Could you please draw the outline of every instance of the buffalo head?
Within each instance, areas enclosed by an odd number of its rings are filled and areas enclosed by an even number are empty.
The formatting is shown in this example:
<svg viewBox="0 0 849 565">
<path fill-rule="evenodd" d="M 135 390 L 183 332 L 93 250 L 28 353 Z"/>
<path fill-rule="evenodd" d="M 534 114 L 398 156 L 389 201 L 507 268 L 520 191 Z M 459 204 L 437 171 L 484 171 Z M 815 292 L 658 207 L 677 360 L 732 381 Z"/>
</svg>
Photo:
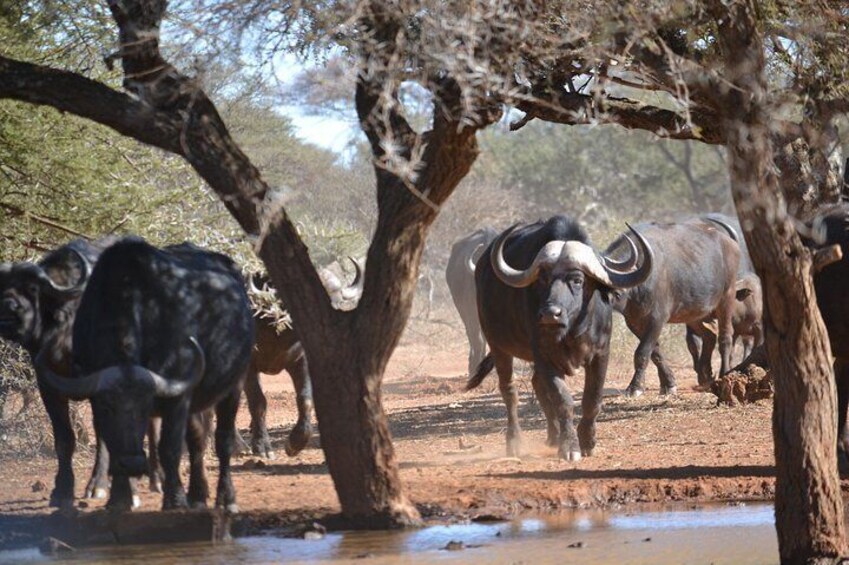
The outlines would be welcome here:
<svg viewBox="0 0 849 565">
<path fill-rule="evenodd" d="M 202 349 L 195 338 L 190 338 L 191 352 L 181 349 L 174 373 L 189 376 L 184 380 L 170 379 L 144 367 L 133 365 L 114 365 L 77 378 L 62 377 L 51 370 L 48 360 L 43 353 L 38 356 L 35 362 L 39 377 L 49 388 L 66 397 L 77 399 L 90 398 L 95 425 L 101 432 L 110 454 L 110 471 L 131 476 L 138 476 L 147 472 L 146 458 L 143 449 L 143 438 L 157 398 L 176 399 L 189 393 L 201 380 L 205 372 L 205 357 Z M 192 357 L 191 371 L 186 371 L 184 359 L 189 353 Z"/>
<path fill-rule="evenodd" d="M 62 302 L 79 297 L 85 286 L 90 268 L 87 260 L 75 250 L 70 250 L 79 260 L 80 275 L 74 283 L 66 285 L 59 284 L 51 278 L 41 265 L 29 262 L 9 263 L 0 263 L 0 337 L 28 346 L 40 338 L 41 328 L 42 303 L 48 300 Z"/>
<path fill-rule="evenodd" d="M 637 247 L 632 239 L 626 236 L 630 249 L 630 255 L 620 262 L 598 254 L 588 244 L 578 241 L 550 241 L 541 248 L 530 266 L 524 270 L 517 270 L 508 265 L 503 256 L 503 248 L 510 235 L 519 227 L 518 223 L 500 235 L 493 244 L 490 260 L 495 274 L 502 283 L 515 288 L 535 287 L 539 305 L 537 320 L 540 327 L 565 328 L 570 326 L 585 304 L 585 285 L 587 279 L 609 290 L 629 288 L 640 284 L 650 275 L 653 261 L 652 251 L 647 241 L 635 230 L 628 225 L 642 248 L 642 263 L 636 270 L 632 270 L 638 263 L 639 255 Z"/>
</svg>

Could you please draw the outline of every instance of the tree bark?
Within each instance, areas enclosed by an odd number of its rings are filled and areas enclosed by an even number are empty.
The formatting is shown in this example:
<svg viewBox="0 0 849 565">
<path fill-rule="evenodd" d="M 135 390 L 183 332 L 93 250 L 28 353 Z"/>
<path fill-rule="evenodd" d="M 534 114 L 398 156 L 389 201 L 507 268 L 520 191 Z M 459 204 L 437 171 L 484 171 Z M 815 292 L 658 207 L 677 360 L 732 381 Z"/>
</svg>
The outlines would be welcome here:
<svg viewBox="0 0 849 565">
<path fill-rule="evenodd" d="M 837 466 L 837 423 L 836 392 L 828 337 L 818 309 L 812 283 L 811 255 L 803 246 L 785 209 L 784 202 L 773 167 L 773 151 L 765 100 L 764 50 L 755 22 L 756 6 L 754 0 L 747 0 L 728 7 L 722 6 L 724 18 L 720 19 L 719 34 L 727 64 L 727 77 L 734 86 L 725 93 L 725 128 L 727 132 L 732 193 L 755 268 L 763 283 L 765 337 L 775 389 L 773 424 L 776 465 L 776 525 L 781 563 L 824 563 L 836 561 L 846 550 L 842 503 Z"/>
</svg>

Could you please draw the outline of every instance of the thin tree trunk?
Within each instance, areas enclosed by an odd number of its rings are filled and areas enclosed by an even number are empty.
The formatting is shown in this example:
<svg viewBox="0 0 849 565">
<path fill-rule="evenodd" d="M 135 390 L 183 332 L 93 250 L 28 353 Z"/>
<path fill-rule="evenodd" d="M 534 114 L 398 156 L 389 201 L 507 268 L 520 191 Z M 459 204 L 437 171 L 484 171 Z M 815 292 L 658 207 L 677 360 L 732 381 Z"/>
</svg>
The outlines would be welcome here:
<svg viewBox="0 0 849 565">
<path fill-rule="evenodd" d="M 734 86 L 725 95 L 726 121 L 732 194 L 755 268 L 764 286 L 764 309 L 765 341 L 775 388 L 773 423 L 776 465 L 776 526 L 782 563 L 833 563 L 845 550 L 843 511 L 837 467 L 837 424 L 836 393 L 828 337 L 818 309 L 812 283 L 811 259 L 784 210 L 784 202 L 774 170 L 773 153 L 765 101 L 764 49 L 754 22 L 756 10 L 754 0 L 736 3 L 719 26 L 721 42 L 728 65 L 728 75 Z"/>
</svg>

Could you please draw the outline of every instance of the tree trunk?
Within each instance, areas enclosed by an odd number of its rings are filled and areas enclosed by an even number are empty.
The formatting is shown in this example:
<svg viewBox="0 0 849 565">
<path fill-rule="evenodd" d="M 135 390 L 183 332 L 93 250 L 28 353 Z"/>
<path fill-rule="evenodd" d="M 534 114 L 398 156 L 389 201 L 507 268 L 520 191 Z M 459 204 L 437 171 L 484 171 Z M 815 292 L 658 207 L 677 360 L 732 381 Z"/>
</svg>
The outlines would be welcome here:
<svg viewBox="0 0 849 565">
<path fill-rule="evenodd" d="M 362 349 L 353 335 L 349 335 L 346 341 L 328 344 L 324 352 L 310 357 L 310 367 L 313 378 L 314 396 L 322 446 L 325 453 L 328 466 L 347 524 L 355 528 L 378 529 L 417 524 L 420 520 L 418 512 L 403 493 L 393 446 L 382 401 L 381 386 L 382 374 L 370 373 L 366 367 L 370 366 L 369 352 Z"/>
<path fill-rule="evenodd" d="M 835 561 L 845 550 L 843 511 L 837 467 L 837 424 L 836 393 L 828 337 L 818 309 L 812 283 L 811 255 L 803 246 L 785 209 L 774 167 L 768 115 L 765 102 L 764 49 L 754 23 L 755 5 L 750 1 L 737 3 L 720 25 L 720 36 L 728 65 L 728 77 L 735 86 L 725 94 L 725 127 L 728 132 L 729 164 L 733 197 L 755 268 L 763 283 L 765 339 L 775 391 L 773 421 L 776 467 L 776 525 L 781 563 L 823 563 Z"/>
</svg>

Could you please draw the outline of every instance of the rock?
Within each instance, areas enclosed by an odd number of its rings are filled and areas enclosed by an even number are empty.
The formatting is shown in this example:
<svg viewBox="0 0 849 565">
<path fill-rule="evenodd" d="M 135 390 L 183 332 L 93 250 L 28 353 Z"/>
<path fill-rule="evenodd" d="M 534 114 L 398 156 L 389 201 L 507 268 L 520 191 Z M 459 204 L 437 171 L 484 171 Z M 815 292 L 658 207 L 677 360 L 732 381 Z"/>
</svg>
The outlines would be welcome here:
<svg viewBox="0 0 849 565">
<path fill-rule="evenodd" d="M 568 545 L 567 547 L 572 548 L 584 548 L 586 544 L 582 541 L 578 541 Z"/>
<path fill-rule="evenodd" d="M 83 508 L 84 509 L 89 507 L 89 503 L 85 501 L 81 500 L 80 500 L 77 505 L 79 508 Z"/>
<path fill-rule="evenodd" d="M 443 550 L 452 551 L 459 551 L 465 549 L 465 542 L 452 540 L 447 543 Z"/>
<path fill-rule="evenodd" d="M 32 492 L 42 492 L 46 490 L 47 488 L 46 484 L 42 481 L 41 480 L 37 480 L 36 482 L 32 484 Z"/>
</svg>

